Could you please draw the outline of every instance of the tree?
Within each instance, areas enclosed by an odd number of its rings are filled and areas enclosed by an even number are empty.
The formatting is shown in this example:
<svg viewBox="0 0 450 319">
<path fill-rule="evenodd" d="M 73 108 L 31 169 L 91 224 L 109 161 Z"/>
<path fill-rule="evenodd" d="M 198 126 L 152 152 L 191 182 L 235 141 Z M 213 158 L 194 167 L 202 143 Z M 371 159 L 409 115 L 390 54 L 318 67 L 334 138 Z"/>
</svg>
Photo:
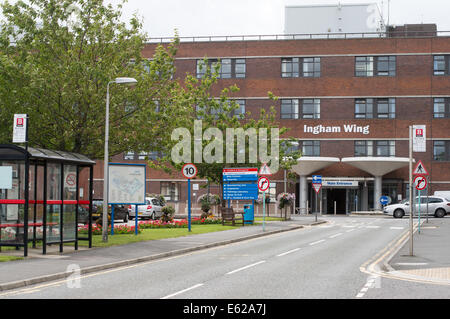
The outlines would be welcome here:
<svg viewBox="0 0 450 319">
<path fill-rule="evenodd" d="M 167 46 L 158 46 L 152 60 L 142 58 L 146 37 L 142 30 L 142 23 L 136 15 L 127 24 L 121 21 L 121 4 L 115 8 L 110 5 L 105 6 L 101 0 L 35 0 L 28 4 L 21 0 L 13 4 L 5 1 L 0 7 L 5 18 L 0 25 L 0 86 L 1 114 L 0 143 L 11 143 L 13 113 L 25 113 L 29 115 L 29 140 L 31 146 L 77 152 L 96 158 L 102 158 L 104 141 L 106 92 L 107 83 L 117 77 L 135 77 L 139 83 L 132 89 L 119 85 L 112 85 L 110 97 L 110 156 L 126 151 L 144 149 L 161 150 L 159 141 L 170 137 L 171 129 L 183 125 L 184 114 L 190 112 L 189 103 L 191 96 L 174 77 L 174 58 L 178 41 L 177 37 Z"/>
<path fill-rule="evenodd" d="M 273 105 L 268 113 L 262 108 L 258 117 L 252 118 L 250 112 L 243 114 L 234 114 L 239 106 L 229 95 L 240 90 L 237 86 L 223 88 L 218 96 L 213 96 L 209 93 L 217 83 L 218 71 L 220 67 L 220 62 L 209 68 L 206 58 L 203 64 L 206 68 L 204 77 L 198 79 L 191 76 L 186 77 L 188 85 L 192 91 L 197 91 L 194 102 L 196 109 L 192 114 L 191 123 L 185 135 L 196 138 L 201 137 L 202 154 L 200 163 L 195 160 L 195 141 L 186 146 L 190 147 L 192 156 L 187 156 L 184 161 L 174 162 L 174 158 L 167 158 L 176 169 L 180 170 L 183 164 L 194 161 L 198 169 L 198 177 L 207 179 L 208 184 L 213 183 L 218 184 L 223 188 L 222 172 L 225 167 L 260 167 L 263 160 L 259 151 L 257 159 L 252 155 L 257 147 L 254 140 L 246 136 L 239 148 L 237 138 L 232 137 L 232 149 L 225 143 L 213 145 L 216 140 L 225 139 L 226 130 L 241 130 L 241 132 L 256 132 L 258 144 L 260 143 L 260 129 L 267 129 L 268 150 L 271 150 L 272 143 L 277 143 L 278 157 L 271 159 L 277 162 L 281 168 L 289 170 L 297 161 L 301 154 L 299 150 L 292 150 L 291 143 L 295 142 L 294 138 L 285 137 L 288 129 L 280 126 L 276 119 L 276 112 Z M 211 151 L 210 160 L 204 158 L 203 150 Z M 279 129 L 279 138 L 272 135 L 271 129 Z M 212 127 L 223 133 L 215 134 L 208 134 Z M 268 91 L 269 98 L 274 101 L 278 98 Z M 232 153 L 231 161 L 223 155 L 228 152 Z M 170 143 L 171 148 L 180 141 L 176 139 Z M 202 132 L 196 136 L 196 129 Z M 238 156 L 244 153 L 244 160 Z M 202 124 L 197 124 L 200 119 Z M 222 201 L 222 206 L 226 202 Z"/>
</svg>

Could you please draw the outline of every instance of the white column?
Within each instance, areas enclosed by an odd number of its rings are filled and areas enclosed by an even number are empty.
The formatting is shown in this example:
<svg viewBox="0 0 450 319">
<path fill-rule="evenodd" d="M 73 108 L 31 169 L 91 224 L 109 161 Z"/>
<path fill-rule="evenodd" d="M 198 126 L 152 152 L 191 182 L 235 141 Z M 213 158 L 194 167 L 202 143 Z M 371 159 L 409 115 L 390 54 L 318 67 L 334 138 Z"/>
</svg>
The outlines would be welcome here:
<svg viewBox="0 0 450 319">
<path fill-rule="evenodd" d="M 374 206 L 375 210 L 380 210 L 382 209 L 380 201 L 379 202 L 381 195 L 382 197 L 382 176 L 375 176 L 374 187 Z"/>
<path fill-rule="evenodd" d="M 304 175 L 303 175 L 299 177 L 299 204 L 300 212 L 301 214 L 305 214 L 307 213 L 307 209 L 306 205 L 308 197 L 307 184 L 307 177 Z"/>
</svg>

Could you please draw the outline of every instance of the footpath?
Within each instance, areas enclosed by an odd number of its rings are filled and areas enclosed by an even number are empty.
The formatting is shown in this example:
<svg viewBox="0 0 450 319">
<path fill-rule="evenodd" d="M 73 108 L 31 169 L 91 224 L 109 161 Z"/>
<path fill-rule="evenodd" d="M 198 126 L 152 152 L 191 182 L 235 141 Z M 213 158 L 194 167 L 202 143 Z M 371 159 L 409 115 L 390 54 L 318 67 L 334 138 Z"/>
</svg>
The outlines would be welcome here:
<svg viewBox="0 0 450 319">
<path fill-rule="evenodd" d="M 273 221 L 265 223 L 264 230 L 262 225 L 244 226 L 237 229 L 158 240 L 154 240 L 104 248 L 95 248 L 88 249 L 80 246 L 78 252 L 70 247 L 65 248 L 66 252 L 60 254 L 56 246 L 49 247 L 47 255 L 42 255 L 41 249 L 35 251 L 30 250 L 29 255 L 26 259 L 0 263 L 0 291 L 24 287 L 45 282 L 64 279 L 73 274 L 74 269 L 79 269 L 81 275 L 104 270 L 175 256 L 210 248 L 229 244 L 298 229 L 308 226 L 312 226 L 326 222 L 320 220 L 316 222 L 312 216 L 294 217 L 293 220 L 281 222 Z"/>
<path fill-rule="evenodd" d="M 388 258 L 384 262 L 384 271 L 390 277 L 419 282 L 446 285 L 450 285 L 450 216 L 448 216 L 440 218 L 429 217 L 428 222 L 422 217 L 420 230 L 420 234 L 417 228 L 413 237 L 413 242 L 412 257 L 410 253 L 410 247 L 409 236 L 406 237 L 403 245 Z"/>
</svg>

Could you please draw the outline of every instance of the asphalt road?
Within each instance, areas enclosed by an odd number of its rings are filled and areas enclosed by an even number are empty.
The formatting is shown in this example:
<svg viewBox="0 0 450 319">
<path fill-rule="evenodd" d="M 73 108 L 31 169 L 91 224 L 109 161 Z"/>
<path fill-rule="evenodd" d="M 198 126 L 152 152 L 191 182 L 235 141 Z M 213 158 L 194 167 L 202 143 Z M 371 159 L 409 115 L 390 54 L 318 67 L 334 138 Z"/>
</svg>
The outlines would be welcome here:
<svg viewBox="0 0 450 319">
<path fill-rule="evenodd" d="M 379 298 L 450 298 L 450 287 L 376 277 L 361 272 L 360 267 L 408 229 L 409 221 L 405 219 L 362 217 L 324 217 L 329 223 L 206 250 L 185 255 L 111 270 L 79 277 L 73 276 L 67 280 L 1 293 L 0 298 L 64 298 L 73 299 L 107 298 L 130 299 L 141 298 L 168 299 L 177 298 L 186 299 L 267 299 L 342 298 L 346 299 Z"/>
</svg>

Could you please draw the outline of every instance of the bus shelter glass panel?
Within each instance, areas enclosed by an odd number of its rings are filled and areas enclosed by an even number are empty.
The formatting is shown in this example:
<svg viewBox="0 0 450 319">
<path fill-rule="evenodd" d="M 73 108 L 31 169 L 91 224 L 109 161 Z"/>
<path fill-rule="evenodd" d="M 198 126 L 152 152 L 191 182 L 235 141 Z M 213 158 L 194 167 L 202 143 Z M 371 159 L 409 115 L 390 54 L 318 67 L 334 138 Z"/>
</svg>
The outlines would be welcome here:
<svg viewBox="0 0 450 319">
<path fill-rule="evenodd" d="M 76 211 L 77 205 L 73 204 L 66 204 L 63 208 L 63 240 L 75 240 L 76 226 Z M 76 186 L 77 166 L 73 165 L 64 165 L 64 193 L 63 200 L 77 200 L 76 193 Z"/>
<path fill-rule="evenodd" d="M 33 220 L 34 226 L 36 230 L 35 239 L 39 240 L 43 239 L 43 225 L 44 207 L 43 203 L 44 197 L 44 188 L 40 185 L 44 185 L 44 167 L 41 165 L 37 165 L 36 171 L 33 168 L 33 176 L 30 180 L 34 185 L 39 185 L 33 189 L 32 195 L 35 200 L 34 204 L 30 206 L 30 214 L 32 211 L 34 219 Z M 34 178 L 35 171 L 36 173 L 36 179 Z"/>
<path fill-rule="evenodd" d="M 14 203 L 14 200 L 24 200 L 24 177 L 25 179 L 24 161 L 16 161 L 12 162 L 8 161 L 0 161 L 0 167 L 1 171 L 0 182 L 0 199 L 13 201 L 10 203 L 0 203 L 0 242 L 3 244 L 8 243 L 15 244 L 13 243 L 23 244 L 24 228 L 24 205 L 19 203 Z"/>
<path fill-rule="evenodd" d="M 54 203 L 54 201 L 61 201 L 61 165 L 54 163 L 48 163 L 47 170 L 47 204 L 46 219 L 47 227 L 46 231 L 47 243 L 60 242 L 60 231 L 61 209 L 62 205 L 59 203 Z"/>
</svg>

